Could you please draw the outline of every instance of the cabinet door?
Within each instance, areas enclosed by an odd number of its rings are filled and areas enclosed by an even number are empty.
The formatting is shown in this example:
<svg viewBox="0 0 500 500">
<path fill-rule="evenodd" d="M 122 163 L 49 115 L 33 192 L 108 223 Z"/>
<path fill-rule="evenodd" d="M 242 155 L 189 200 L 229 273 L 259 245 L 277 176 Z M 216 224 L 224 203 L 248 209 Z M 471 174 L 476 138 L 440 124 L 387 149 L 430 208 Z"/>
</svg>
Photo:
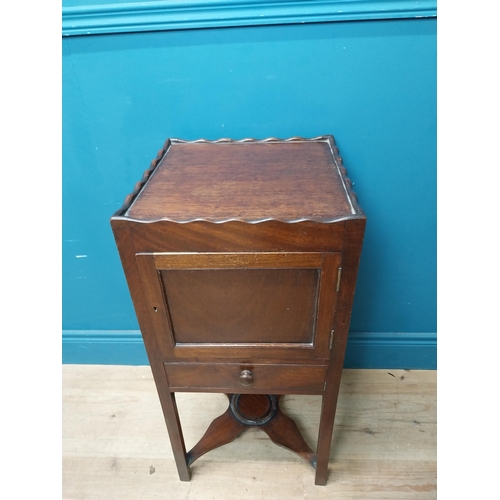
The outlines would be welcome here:
<svg viewBox="0 0 500 500">
<path fill-rule="evenodd" d="M 136 255 L 159 348 L 166 360 L 185 359 L 266 359 L 271 360 L 294 359 L 329 359 L 331 330 L 333 323 L 341 261 L 341 253 L 292 252 L 240 253 L 149 253 Z"/>
</svg>

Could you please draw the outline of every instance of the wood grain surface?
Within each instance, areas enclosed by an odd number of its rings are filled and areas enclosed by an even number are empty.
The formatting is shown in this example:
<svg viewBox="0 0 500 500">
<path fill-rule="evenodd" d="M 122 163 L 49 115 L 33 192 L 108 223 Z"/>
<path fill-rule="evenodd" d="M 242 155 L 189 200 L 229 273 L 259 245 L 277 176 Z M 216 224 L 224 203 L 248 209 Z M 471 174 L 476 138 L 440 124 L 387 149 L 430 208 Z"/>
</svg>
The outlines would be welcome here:
<svg viewBox="0 0 500 500">
<path fill-rule="evenodd" d="M 246 430 L 234 441 L 203 456 L 192 465 L 192 481 L 182 483 L 179 479 L 150 367 L 74 365 L 63 365 L 63 500 L 146 500 L 275 499 L 401 500 L 412 499 L 432 500 L 436 498 L 436 371 L 372 370 L 343 370 L 329 465 L 329 478 L 326 486 L 314 486 L 314 470 L 295 454 L 274 445 L 265 433 L 257 429 Z M 177 393 L 177 401 L 187 449 L 194 447 L 214 418 L 227 409 L 227 396 L 219 394 Z M 321 396 L 285 395 L 280 402 L 284 412 L 294 419 L 308 444 L 315 449 L 321 405 Z"/>
<path fill-rule="evenodd" d="M 165 152 L 164 156 L 126 213 L 129 218 L 140 220 L 151 220 L 166 219 L 178 222 L 184 222 L 198 219 L 215 222 L 220 222 L 234 219 L 250 222 L 255 222 L 270 219 L 292 222 L 300 220 L 329 221 L 341 216 L 350 216 L 354 211 L 330 141 L 325 137 L 317 141 L 279 142 L 179 143 L 173 143 Z"/>
</svg>

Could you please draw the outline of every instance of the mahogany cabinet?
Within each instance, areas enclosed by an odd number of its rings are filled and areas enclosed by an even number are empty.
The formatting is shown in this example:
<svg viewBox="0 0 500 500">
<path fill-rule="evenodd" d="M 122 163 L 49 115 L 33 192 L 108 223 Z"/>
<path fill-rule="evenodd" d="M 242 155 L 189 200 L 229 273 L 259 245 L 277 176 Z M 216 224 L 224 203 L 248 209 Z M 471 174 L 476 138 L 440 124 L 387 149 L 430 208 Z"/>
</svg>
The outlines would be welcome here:
<svg viewBox="0 0 500 500">
<path fill-rule="evenodd" d="M 248 426 L 259 426 L 276 443 L 300 455 L 316 469 L 315 484 L 326 485 L 331 438 L 366 219 L 353 192 L 332 135 L 306 139 L 295 137 L 289 139 L 194 141 L 168 139 L 123 205 L 112 217 L 111 223 L 154 377 L 181 481 L 190 479 L 190 465 L 203 454 L 236 438 Z M 175 402 L 175 391 L 224 392 L 229 398 L 227 411 L 213 422 L 199 443 L 187 453 Z M 280 410 L 280 398 L 287 394 L 315 394 L 323 396 L 317 447 L 314 452 L 302 437 L 295 423 Z"/>
</svg>

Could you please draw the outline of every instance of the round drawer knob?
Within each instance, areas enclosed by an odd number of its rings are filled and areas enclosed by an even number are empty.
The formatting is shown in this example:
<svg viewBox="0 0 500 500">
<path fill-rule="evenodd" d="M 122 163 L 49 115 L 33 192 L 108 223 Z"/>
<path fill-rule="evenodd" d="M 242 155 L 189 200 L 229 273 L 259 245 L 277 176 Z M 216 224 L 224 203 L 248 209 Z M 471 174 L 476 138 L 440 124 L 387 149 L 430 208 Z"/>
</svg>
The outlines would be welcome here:
<svg viewBox="0 0 500 500">
<path fill-rule="evenodd" d="M 242 371 L 239 378 L 239 383 L 243 386 L 250 386 L 254 381 L 253 375 L 251 371 L 249 370 L 242 370 Z"/>
</svg>

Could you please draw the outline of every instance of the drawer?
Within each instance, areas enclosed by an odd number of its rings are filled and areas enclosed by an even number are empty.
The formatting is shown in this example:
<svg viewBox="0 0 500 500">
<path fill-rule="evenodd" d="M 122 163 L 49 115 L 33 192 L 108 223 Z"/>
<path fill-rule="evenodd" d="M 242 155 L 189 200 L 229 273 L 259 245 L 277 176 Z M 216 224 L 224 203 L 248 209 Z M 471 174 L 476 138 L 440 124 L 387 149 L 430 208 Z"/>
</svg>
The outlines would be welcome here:
<svg viewBox="0 0 500 500">
<path fill-rule="evenodd" d="M 327 365 L 281 364 L 222 363 L 203 363 L 173 362 L 164 364 L 169 386 L 171 391 L 212 392 L 243 393 L 271 393 L 275 394 L 294 393 L 322 394 L 324 390 L 327 370 Z"/>
</svg>

